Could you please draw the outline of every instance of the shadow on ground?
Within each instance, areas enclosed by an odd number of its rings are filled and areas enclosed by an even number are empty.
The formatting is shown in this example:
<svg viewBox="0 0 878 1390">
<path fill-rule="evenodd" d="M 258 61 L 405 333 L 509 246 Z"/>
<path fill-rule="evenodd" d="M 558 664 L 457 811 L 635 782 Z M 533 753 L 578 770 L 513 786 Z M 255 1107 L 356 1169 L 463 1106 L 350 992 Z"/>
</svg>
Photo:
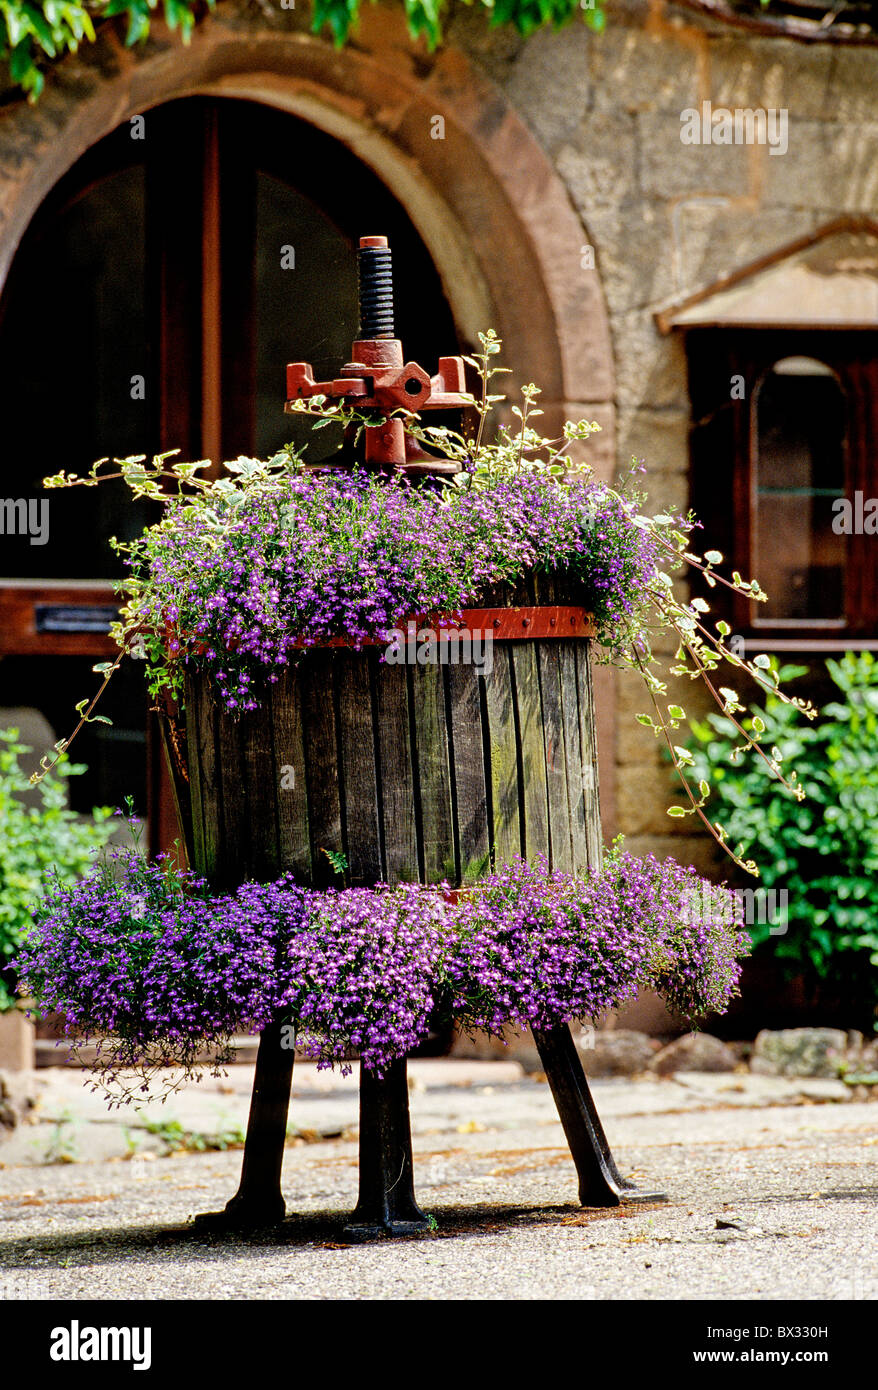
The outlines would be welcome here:
<svg viewBox="0 0 878 1390">
<path fill-rule="evenodd" d="M 573 1203 L 547 1207 L 528 1207 L 485 1204 L 466 1207 L 437 1205 L 433 1211 L 437 1224 L 436 1230 L 417 1235 L 366 1239 L 345 1237 L 344 1226 L 347 1215 L 329 1211 L 290 1216 L 280 1225 L 249 1232 L 208 1230 L 188 1224 L 138 1226 L 131 1228 L 109 1227 L 0 1241 L 0 1268 L 33 1270 L 35 1257 L 56 1257 L 81 1267 L 106 1262 L 108 1257 L 151 1253 L 171 1257 L 182 1251 L 210 1253 L 311 1246 L 323 1249 L 345 1249 L 392 1240 L 417 1241 L 492 1235 L 511 1226 L 586 1225 L 595 1220 L 626 1219 L 653 1210 L 653 1204 L 614 1208 L 581 1208 Z"/>
</svg>

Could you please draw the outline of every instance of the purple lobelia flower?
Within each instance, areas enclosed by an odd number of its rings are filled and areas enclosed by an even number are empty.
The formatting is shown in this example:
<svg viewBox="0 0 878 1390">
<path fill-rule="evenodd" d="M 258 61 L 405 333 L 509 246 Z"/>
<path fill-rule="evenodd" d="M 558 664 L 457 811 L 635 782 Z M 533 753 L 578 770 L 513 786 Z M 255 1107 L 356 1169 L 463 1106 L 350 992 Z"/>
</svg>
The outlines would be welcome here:
<svg viewBox="0 0 878 1390">
<path fill-rule="evenodd" d="M 168 865 L 147 863 L 137 852 L 118 852 L 74 885 L 52 881 L 16 966 L 40 1006 L 62 1012 L 78 1045 L 98 1041 L 97 1068 L 107 1089 L 131 1098 L 121 1072 L 138 1071 L 146 1090 L 156 1069 L 171 1063 L 190 1075 L 205 1055 L 218 1067 L 231 1059 L 233 1035 L 281 1019 L 295 1025 L 298 1046 L 321 1065 L 346 1064 L 352 1052 L 379 1075 L 424 1039 L 436 1009 L 458 1016 L 464 1027 L 500 1032 L 505 1026 L 545 1028 L 574 1019 L 594 1018 L 651 984 L 674 1006 L 688 1015 L 724 1008 L 736 990 L 744 938 L 740 904 L 729 890 L 708 884 L 688 868 L 612 851 L 602 871 L 578 877 L 519 860 L 501 868 L 450 905 L 443 888 L 415 885 L 318 891 L 300 887 L 288 876 L 269 884 L 246 883 L 233 894 L 214 895 L 203 880 Z"/>
<path fill-rule="evenodd" d="M 478 489 L 434 491 L 414 488 L 404 480 L 376 480 L 364 473 L 295 473 L 272 478 L 269 485 L 195 509 L 187 498 L 170 503 L 165 518 L 134 545 L 130 566 L 142 589 L 137 619 L 160 633 L 172 628 L 174 653 L 192 667 L 212 673 L 228 710 L 241 712 L 258 706 L 260 683 L 275 680 L 280 669 L 299 654 L 297 642 L 314 643 L 343 634 L 355 643 L 388 632 L 409 614 L 450 612 L 478 601 L 485 586 L 518 579 L 531 569 L 562 572 L 583 585 L 585 603 L 593 611 L 600 641 L 612 649 L 625 645 L 639 631 L 648 591 L 660 564 L 656 539 L 635 524 L 631 505 L 599 484 L 532 472 L 513 479 L 494 478 Z"/>
</svg>

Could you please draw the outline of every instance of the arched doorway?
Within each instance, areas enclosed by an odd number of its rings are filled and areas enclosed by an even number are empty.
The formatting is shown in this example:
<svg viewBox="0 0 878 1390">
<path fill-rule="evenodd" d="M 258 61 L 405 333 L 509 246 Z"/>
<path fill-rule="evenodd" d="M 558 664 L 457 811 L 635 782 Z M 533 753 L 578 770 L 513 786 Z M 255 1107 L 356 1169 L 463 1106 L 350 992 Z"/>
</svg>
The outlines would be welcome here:
<svg viewBox="0 0 878 1390">
<path fill-rule="evenodd" d="M 123 573 L 108 537 L 130 537 L 149 518 L 118 485 L 45 494 L 40 480 L 58 469 L 84 473 L 96 458 L 179 448 L 184 457 L 222 459 L 245 453 L 267 456 L 293 436 L 293 423 L 282 413 L 285 361 L 307 358 L 322 373 L 346 360 L 357 328 L 355 246 L 361 233 L 386 233 L 394 250 L 398 331 L 410 356 L 426 363 L 458 346 L 454 322 L 432 260 L 402 207 L 378 176 L 337 140 L 290 114 L 241 100 L 196 95 L 154 107 L 102 139 L 77 161 L 46 198 L 21 241 L 0 301 L 0 354 L 7 365 L 0 381 L 6 459 L 0 493 L 14 502 L 49 502 L 47 536 L 8 526 L 0 561 L 0 705 L 38 709 L 60 735 L 70 728 L 75 702 L 95 687 L 91 666 L 110 651 L 105 630 L 113 609 L 112 580 Z M 114 724 L 87 726 L 75 748 L 90 773 L 70 785 L 75 810 L 133 795 L 138 812 L 149 817 L 151 848 L 169 845 L 177 833 L 139 671 L 129 665 L 110 685 L 105 707 Z"/>
</svg>

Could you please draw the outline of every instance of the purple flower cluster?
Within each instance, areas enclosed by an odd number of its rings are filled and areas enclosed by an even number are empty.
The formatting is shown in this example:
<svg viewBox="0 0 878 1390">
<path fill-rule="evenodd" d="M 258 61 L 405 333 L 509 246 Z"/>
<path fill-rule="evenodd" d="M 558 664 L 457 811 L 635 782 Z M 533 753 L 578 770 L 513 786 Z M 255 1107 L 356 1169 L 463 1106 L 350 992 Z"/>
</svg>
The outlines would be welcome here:
<svg viewBox="0 0 878 1390">
<path fill-rule="evenodd" d="M 542 856 L 532 866 L 518 859 L 481 884 L 459 907 L 459 941 L 447 969 L 453 992 L 453 1007 L 466 1026 L 499 1034 L 508 1022 L 518 1027 L 548 1028 L 567 1019 L 593 1017 L 618 1005 L 637 990 L 650 952 L 647 934 L 618 919 L 616 897 L 609 882 L 596 875 L 582 879 L 550 870 Z"/>
<path fill-rule="evenodd" d="M 124 1068 L 150 1069 L 170 1062 L 190 1070 L 198 1054 L 208 1053 L 218 1065 L 230 1058 L 230 1038 L 245 1022 L 260 1030 L 274 1014 L 281 934 L 308 917 L 308 894 L 293 884 L 245 885 L 232 897 L 214 897 L 204 880 L 145 860 L 135 851 L 114 855 L 85 878 L 71 884 L 52 880 L 15 966 L 41 1006 L 62 1012 L 77 1048 L 97 1040 L 101 1050 L 99 1066 L 111 1079 Z"/>
<path fill-rule="evenodd" d="M 616 851 L 607 857 L 603 873 L 628 919 L 644 925 L 652 940 L 650 981 L 671 1009 L 687 1019 L 725 1010 L 737 991 L 741 970 L 739 959 L 750 951 L 751 943 L 745 929 L 743 899 L 725 885 L 716 885 L 700 877 L 692 866 L 684 867 L 672 859 L 660 861 L 650 854 L 638 859 Z"/>
<path fill-rule="evenodd" d="M 324 1067 L 356 1048 L 365 1066 L 381 1075 L 389 1061 L 405 1055 L 426 1035 L 437 998 L 437 982 L 445 946 L 442 935 L 447 907 L 438 893 L 417 885 L 402 885 L 392 890 L 351 889 L 312 895 L 312 914 L 307 929 L 292 937 L 284 957 L 283 974 L 287 982 L 279 1006 L 297 1021 L 297 1045 Z"/>
<path fill-rule="evenodd" d="M 213 674 L 231 711 L 255 709 L 260 680 L 275 681 L 299 642 L 313 643 L 342 634 L 355 643 L 384 633 L 410 614 L 450 612 L 477 601 L 485 586 L 519 577 L 532 568 L 565 572 L 584 584 L 586 601 L 595 614 L 600 639 L 612 648 L 635 632 L 660 559 L 655 538 L 634 523 L 629 505 L 597 484 L 531 472 L 468 490 L 448 489 L 440 494 L 399 481 L 379 481 L 363 473 L 296 473 L 285 475 L 241 495 L 211 498 L 210 505 L 180 500 L 132 549 L 138 620 L 159 632 L 174 629 L 171 653 Z"/>
<path fill-rule="evenodd" d="M 653 985 L 680 1012 L 689 1017 L 725 1008 L 736 989 L 740 968 L 736 959 L 747 950 L 730 890 L 710 885 L 699 900 L 714 903 L 716 912 L 697 922 L 685 921 L 687 903 L 703 880 L 674 862 L 659 863 L 652 855 L 639 860 L 614 850 L 600 873 L 592 872 L 581 878 L 550 869 L 542 856 L 532 866 L 518 859 L 479 885 L 459 909 L 456 946 L 446 963 L 455 1012 L 466 1026 L 499 1034 L 505 1024 L 545 1028 L 573 1019 L 594 1019 L 630 998 L 645 985 Z"/>
<path fill-rule="evenodd" d="M 478 884 L 452 907 L 440 889 L 413 885 L 318 892 L 297 886 L 288 876 L 270 884 L 245 883 L 235 894 L 213 896 L 202 879 L 145 861 L 136 853 L 118 855 L 75 884 L 52 883 L 16 966 L 41 1008 L 61 1011 L 79 1044 L 102 1039 L 97 1067 L 111 1084 L 128 1068 L 148 1078 L 157 1067 L 173 1063 L 189 1073 L 206 1051 L 217 1066 L 230 1059 L 233 1034 L 280 1018 L 295 1025 L 298 1045 L 324 1066 L 345 1059 L 352 1049 L 378 1074 L 425 1037 L 436 1008 L 457 1015 L 465 1026 L 499 1033 L 506 1024 L 544 1028 L 576 1018 L 594 1018 L 651 984 L 687 1015 L 724 1008 L 734 993 L 746 942 L 730 890 L 707 885 L 689 869 L 612 852 L 603 871 L 579 878 L 518 860 Z M 697 894 L 708 910 L 693 920 L 684 905 Z"/>
</svg>

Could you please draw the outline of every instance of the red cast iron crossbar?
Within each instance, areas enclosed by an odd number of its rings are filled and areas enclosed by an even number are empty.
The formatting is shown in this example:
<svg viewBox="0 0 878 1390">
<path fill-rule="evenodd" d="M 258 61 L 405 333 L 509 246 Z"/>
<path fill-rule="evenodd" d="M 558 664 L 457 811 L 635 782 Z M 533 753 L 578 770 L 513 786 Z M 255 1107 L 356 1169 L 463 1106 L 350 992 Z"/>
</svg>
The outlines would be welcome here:
<svg viewBox="0 0 878 1390">
<path fill-rule="evenodd" d="M 542 640 L 556 638 L 594 638 L 597 630 L 587 609 L 577 606 L 521 606 L 513 608 L 489 608 L 465 609 L 449 616 L 410 616 L 382 637 L 373 636 L 356 639 L 342 635 L 315 641 L 294 641 L 291 646 L 298 649 L 321 648 L 344 648 L 388 645 L 391 633 L 402 633 L 407 639 L 426 632 L 437 640 L 449 641 L 463 634 L 483 636 L 490 634 L 493 640 Z M 204 641 L 191 644 L 190 650 L 202 655 L 211 644 Z M 168 628 L 165 639 L 175 639 L 178 635 Z M 228 650 L 234 650 L 237 644 L 234 640 L 228 644 Z"/>
<path fill-rule="evenodd" d="M 513 608 L 489 608 L 465 609 L 448 617 L 411 616 L 389 632 L 401 632 L 407 637 L 423 632 L 442 640 L 448 641 L 461 634 L 491 635 L 493 640 L 532 640 L 554 638 L 585 638 L 597 636 L 589 611 L 579 606 L 557 606 L 531 607 L 524 606 Z M 292 645 L 305 647 L 313 645 L 332 647 L 355 645 L 349 637 L 339 636 L 316 643 L 301 642 Z M 360 639 L 358 646 L 387 645 L 388 638 L 374 636 Z"/>
</svg>

